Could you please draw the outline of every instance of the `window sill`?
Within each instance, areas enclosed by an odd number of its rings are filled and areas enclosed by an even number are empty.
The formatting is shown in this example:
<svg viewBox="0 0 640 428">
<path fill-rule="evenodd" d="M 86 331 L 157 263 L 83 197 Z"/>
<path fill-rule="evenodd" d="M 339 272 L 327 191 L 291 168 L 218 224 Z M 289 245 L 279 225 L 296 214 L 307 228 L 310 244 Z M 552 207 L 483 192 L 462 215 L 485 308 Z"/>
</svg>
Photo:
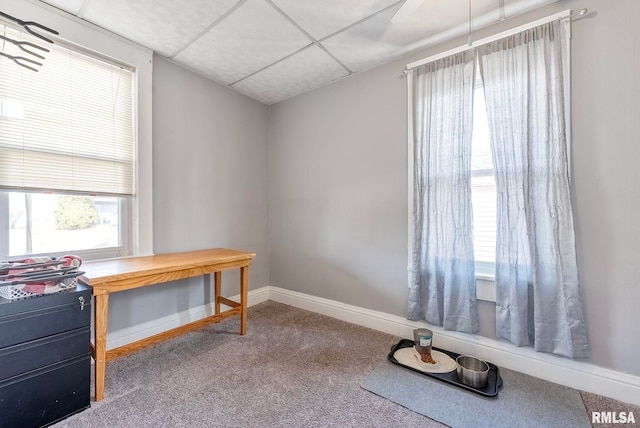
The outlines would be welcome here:
<svg viewBox="0 0 640 428">
<path fill-rule="evenodd" d="M 486 301 L 495 303 L 496 299 L 495 278 L 490 275 L 480 275 L 476 274 L 476 296 L 478 300 Z"/>
<path fill-rule="evenodd" d="M 475 278 L 476 276 L 476 280 L 480 280 L 485 281 L 495 282 L 495 275 L 488 274 L 476 273 Z"/>
<path fill-rule="evenodd" d="M 477 300 L 485 301 L 490 302 L 496 302 L 496 296 L 495 279 L 494 275 L 488 274 L 476 273 L 476 296 Z M 410 284 L 411 279 L 410 274 L 408 279 Z M 411 272 L 410 266 L 406 269 Z"/>
</svg>

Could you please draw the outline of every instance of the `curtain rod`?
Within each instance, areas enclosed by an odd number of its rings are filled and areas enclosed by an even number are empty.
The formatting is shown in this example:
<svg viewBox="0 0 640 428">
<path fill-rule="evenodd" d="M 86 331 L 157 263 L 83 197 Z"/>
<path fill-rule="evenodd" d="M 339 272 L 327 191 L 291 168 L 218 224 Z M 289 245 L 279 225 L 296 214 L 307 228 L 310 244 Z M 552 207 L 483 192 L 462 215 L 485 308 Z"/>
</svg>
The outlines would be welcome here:
<svg viewBox="0 0 640 428">
<path fill-rule="evenodd" d="M 568 23 L 572 19 L 576 17 L 582 17 L 586 15 L 588 11 L 586 7 L 576 12 L 572 13 L 569 9 L 531 22 L 482 39 L 472 43 L 471 45 L 466 44 L 446 51 L 439 54 L 436 54 L 407 64 L 402 74 L 405 75 L 414 68 L 469 49 L 472 49 L 526 30 L 550 22 L 557 20 L 563 21 Z"/>
</svg>

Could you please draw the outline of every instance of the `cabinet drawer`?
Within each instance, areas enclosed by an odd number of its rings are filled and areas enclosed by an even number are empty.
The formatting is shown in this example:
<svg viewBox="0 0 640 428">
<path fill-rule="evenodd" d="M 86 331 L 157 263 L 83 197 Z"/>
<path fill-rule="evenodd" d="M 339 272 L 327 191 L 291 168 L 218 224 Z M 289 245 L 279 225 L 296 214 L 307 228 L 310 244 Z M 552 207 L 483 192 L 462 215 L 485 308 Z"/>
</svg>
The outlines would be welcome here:
<svg viewBox="0 0 640 428">
<path fill-rule="evenodd" d="M 9 302 L 4 299 L 0 304 L 0 348 L 6 347 L 55 334 L 76 329 L 90 325 L 91 315 L 91 293 L 89 288 L 79 285 L 76 290 L 44 296 L 30 298 L 22 300 Z"/>
<path fill-rule="evenodd" d="M 90 357 L 87 355 L 23 374 L 0 382 L 0 427 L 37 427 L 49 425 L 90 406 Z"/>
<path fill-rule="evenodd" d="M 0 349 L 0 381 L 27 372 L 73 358 L 88 355 L 90 351 L 90 330 L 88 326 L 82 328 L 15 345 Z"/>
</svg>

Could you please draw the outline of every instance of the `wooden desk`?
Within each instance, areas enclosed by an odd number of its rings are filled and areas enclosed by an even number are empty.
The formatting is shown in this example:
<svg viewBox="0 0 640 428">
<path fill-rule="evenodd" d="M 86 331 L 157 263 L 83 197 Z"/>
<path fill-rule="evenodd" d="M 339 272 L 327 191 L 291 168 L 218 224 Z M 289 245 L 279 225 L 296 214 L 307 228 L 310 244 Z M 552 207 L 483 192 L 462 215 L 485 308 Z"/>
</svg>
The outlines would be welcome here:
<svg viewBox="0 0 640 428">
<path fill-rule="evenodd" d="M 247 304 L 249 267 L 255 255 L 254 253 L 219 248 L 215 249 L 109 260 L 84 263 L 81 268 L 86 273 L 79 279 L 93 288 L 94 305 L 94 343 L 92 350 L 95 363 L 95 400 L 100 402 L 104 397 L 106 362 L 117 357 L 136 351 L 208 324 L 217 322 L 234 315 L 240 315 L 240 334 L 245 336 L 247 327 Z M 108 317 L 108 298 L 111 293 L 202 275 L 214 273 L 214 296 L 215 314 L 205 318 L 124 346 L 106 351 Z M 221 288 L 222 270 L 240 268 L 240 304 L 220 296 Z M 220 303 L 232 308 L 220 313 Z"/>
</svg>

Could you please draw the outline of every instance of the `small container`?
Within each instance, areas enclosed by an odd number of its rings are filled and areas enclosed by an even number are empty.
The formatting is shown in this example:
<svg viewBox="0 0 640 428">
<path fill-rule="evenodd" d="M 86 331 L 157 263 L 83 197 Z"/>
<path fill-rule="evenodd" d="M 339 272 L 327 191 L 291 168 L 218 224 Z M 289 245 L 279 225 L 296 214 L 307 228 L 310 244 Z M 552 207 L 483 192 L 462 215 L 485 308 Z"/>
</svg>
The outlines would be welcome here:
<svg viewBox="0 0 640 428">
<path fill-rule="evenodd" d="M 478 389 L 482 389 L 486 387 L 488 383 L 488 379 L 489 367 L 487 363 L 475 357 L 466 355 L 461 355 L 456 358 L 457 367 L 456 371 L 459 379 L 464 384 Z"/>
<path fill-rule="evenodd" d="M 430 359 L 431 355 L 432 345 L 432 331 L 428 329 L 421 328 L 413 330 L 414 336 L 414 344 L 416 351 L 420 354 L 421 358 L 425 362 Z"/>
</svg>

